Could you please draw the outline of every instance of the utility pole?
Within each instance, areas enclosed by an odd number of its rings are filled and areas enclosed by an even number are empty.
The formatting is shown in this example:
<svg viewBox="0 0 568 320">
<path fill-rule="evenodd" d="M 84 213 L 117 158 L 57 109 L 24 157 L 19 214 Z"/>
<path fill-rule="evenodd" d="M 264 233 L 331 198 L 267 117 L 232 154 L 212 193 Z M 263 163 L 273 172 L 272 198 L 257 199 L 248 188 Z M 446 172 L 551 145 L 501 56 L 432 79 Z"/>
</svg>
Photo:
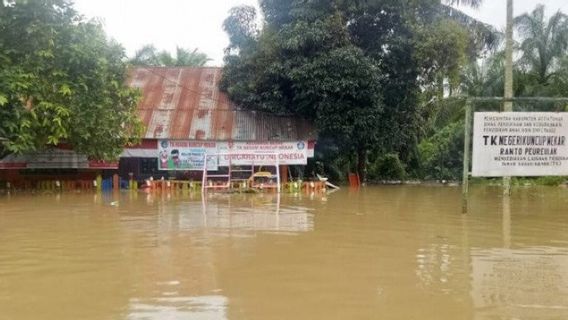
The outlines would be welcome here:
<svg viewBox="0 0 568 320">
<path fill-rule="evenodd" d="M 507 0 L 507 11 L 506 34 L 506 50 L 505 73 L 504 97 L 506 101 L 504 103 L 504 111 L 509 112 L 513 111 L 513 102 L 509 99 L 513 99 L 513 0 Z M 511 189 L 511 177 L 503 177 L 503 191 L 506 196 L 510 195 Z"/>
</svg>

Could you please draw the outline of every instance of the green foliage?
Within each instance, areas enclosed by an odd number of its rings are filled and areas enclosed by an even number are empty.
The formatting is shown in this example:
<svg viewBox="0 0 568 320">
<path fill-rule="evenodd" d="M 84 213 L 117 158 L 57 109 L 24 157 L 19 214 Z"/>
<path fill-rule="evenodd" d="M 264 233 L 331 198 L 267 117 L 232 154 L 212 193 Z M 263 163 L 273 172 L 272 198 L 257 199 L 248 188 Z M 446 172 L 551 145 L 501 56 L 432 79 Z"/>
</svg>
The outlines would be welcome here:
<svg viewBox="0 0 568 320">
<path fill-rule="evenodd" d="M 463 121 L 464 120 L 450 123 L 442 129 L 438 131 L 430 137 L 422 141 L 419 146 L 419 150 L 422 166 L 423 178 L 430 179 L 435 179 L 458 180 L 461 175 L 463 156 L 463 138 L 464 130 Z"/>
<path fill-rule="evenodd" d="M 358 155 L 358 171 L 363 176 L 368 151 L 395 152 L 407 163 L 414 157 L 422 120 L 418 104 L 421 85 L 420 79 L 427 79 L 432 75 L 454 78 L 465 58 L 469 39 L 466 31 L 454 22 L 436 19 L 442 13 L 440 1 L 398 1 L 390 0 L 363 2 L 351 0 L 329 1 L 262 0 L 260 4 L 265 22 L 261 31 L 255 24 L 256 13 L 252 7 L 238 7 L 233 9 L 223 25 L 232 43 L 227 47 L 222 87 L 236 103 L 245 108 L 280 114 L 293 114 L 313 121 L 323 136 L 329 137 L 346 153 Z"/>
<path fill-rule="evenodd" d="M 402 0 L 332 0 L 299 1 L 295 0 L 261 0 L 260 6 L 264 20 L 260 29 L 256 23 L 256 13 L 252 7 L 239 7 L 232 9 L 223 26 L 231 42 L 226 52 L 222 87 L 237 104 L 244 108 L 279 114 L 291 114 L 311 120 L 315 123 L 322 137 L 342 151 L 342 165 L 336 163 L 337 156 L 325 155 L 324 163 L 352 170 L 352 159 L 356 158 L 357 170 L 364 180 L 368 154 L 396 154 L 402 163 L 413 169 L 418 166 L 418 141 L 426 134 L 433 111 L 430 104 L 425 108 L 419 102 L 429 100 L 432 95 L 442 96 L 444 82 L 449 82 L 452 90 L 459 88 L 460 70 L 471 60 L 477 58 L 479 52 L 493 45 L 496 38 L 491 28 L 448 6 L 452 4 L 478 5 L 480 1 Z"/>
<path fill-rule="evenodd" d="M 313 161 L 309 161 L 305 172 L 312 173 L 310 172 L 319 173 L 329 178 L 333 183 L 341 183 L 346 181 L 348 172 L 353 172 L 356 165 L 356 159 L 352 153 L 346 153 L 340 146 L 335 143 L 334 139 L 320 135 L 315 150 L 315 156 Z"/>
<path fill-rule="evenodd" d="M 540 185 L 549 186 L 558 186 L 565 183 L 568 179 L 565 177 L 550 176 L 546 177 L 540 177 L 536 179 L 536 184 Z"/>
<path fill-rule="evenodd" d="M 196 49 L 192 50 L 179 47 L 176 47 L 176 55 L 175 57 L 170 53 L 166 51 L 159 51 L 152 45 L 145 45 L 136 52 L 133 58 L 129 61 L 131 65 L 142 66 L 161 66 L 165 67 L 176 66 L 191 66 L 200 67 L 205 65 L 210 60 L 205 53 L 201 53 Z"/>
<path fill-rule="evenodd" d="M 495 50 L 499 45 L 504 35 L 496 30 L 493 26 L 482 22 L 471 17 L 456 8 L 447 5 L 442 7 L 442 10 L 445 16 L 449 19 L 456 22 L 468 31 L 470 39 L 468 54 L 472 58 L 478 58 L 480 54 L 488 51 Z"/>
<path fill-rule="evenodd" d="M 223 23 L 223 28 L 229 35 L 230 45 L 227 49 L 229 53 L 231 49 L 238 50 L 253 47 L 258 35 L 258 29 L 256 22 L 257 17 L 255 8 L 251 6 L 240 6 L 230 9 L 229 16 Z"/>
<path fill-rule="evenodd" d="M 378 143 L 383 109 L 381 90 L 381 74 L 377 61 L 367 56 L 362 49 L 350 43 L 348 31 L 343 17 L 337 13 L 330 13 L 314 21 L 300 20 L 285 25 L 277 32 L 272 32 L 270 28 L 263 32 L 252 45 L 250 36 L 246 43 L 234 43 L 230 48 L 237 49 L 238 54 L 227 54 L 222 86 L 239 105 L 247 108 L 279 114 L 292 114 L 312 120 L 320 130 L 321 134 L 331 136 L 348 152 L 364 149 Z M 234 21 L 242 21 L 241 17 L 229 17 L 226 21 L 225 26 L 231 39 L 242 39 L 243 30 L 247 30 L 246 26 L 234 27 Z"/>
<path fill-rule="evenodd" d="M 520 44 L 515 48 L 520 58 L 514 63 L 514 96 L 540 96 L 549 97 L 568 96 L 568 17 L 561 11 L 546 19 L 543 6 L 539 5 L 533 12 L 521 15 L 515 18 L 515 25 L 519 35 Z M 504 90 L 504 51 L 493 51 L 480 62 L 474 62 L 462 73 L 461 88 L 462 92 L 471 96 L 501 96 Z M 555 108 L 538 108 L 542 111 L 551 110 L 559 110 Z M 523 105 L 522 110 L 532 110 Z"/>
<path fill-rule="evenodd" d="M 519 57 L 514 66 L 514 90 L 515 96 L 538 96 L 549 97 L 568 96 L 568 63 L 568 17 L 564 13 L 558 12 L 546 20 L 544 12 L 544 6 L 538 5 L 534 11 L 522 15 L 515 18 L 514 22 L 519 35 L 520 44 L 516 48 Z M 493 91 L 491 83 L 502 87 L 502 79 L 491 75 L 503 74 L 501 63 L 500 69 L 487 74 L 485 91 Z M 486 60 L 498 61 L 502 59 L 502 52 L 497 52 Z M 539 108 L 540 111 L 545 111 L 550 109 L 544 108 Z M 490 81 L 490 78 L 495 79 L 499 81 Z M 524 107 L 520 109 L 530 110 Z M 549 110 L 558 110 L 554 108 Z"/>
<path fill-rule="evenodd" d="M 517 177 L 512 180 L 513 185 L 520 186 L 525 186 L 529 187 L 532 186 L 546 186 L 557 187 L 566 183 L 567 181 L 567 177 L 555 176 L 547 176 L 545 177 L 537 177 L 539 178 L 531 177 Z"/>
<path fill-rule="evenodd" d="M 524 14 L 515 18 L 515 25 L 521 37 L 522 41 L 520 47 L 522 54 L 521 64 L 529 70 L 536 76 L 537 82 L 543 85 L 547 83 L 555 65 L 560 58 L 565 55 L 568 47 L 568 16 L 560 12 L 555 14 L 546 21 L 543 5 L 538 5 L 532 13 L 528 14 Z"/>
<path fill-rule="evenodd" d="M 142 128 L 136 112 L 138 92 L 125 86 L 126 66 L 123 61 L 124 52 L 121 46 L 107 39 L 100 24 L 92 21 L 86 21 L 76 13 L 68 2 L 63 0 L 32 0 L 28 1 L 8 1 L 0 12 L 0 106 L 0 135 L 8 139 L 3 145 L 8 152 L 23 153 L 62 143 L 68 143 L 77 151 L 97 159 L 115 159 L 125 144 L 136 142 Z"/>
<path fill-rule="evenodd" d="M 418 35 L 417 52 L 418 60 L 422 62 L 424 84 L 436 84 L 444 78 L 449 79 L 450 88 L 456 88 L 460 82 L 461 67 L 467 63 L 467 58 L 466 53 L 469 40 L 469 34 L 461 25 L 454 21 L 447 19 L 442 19 L 420 30 Z"/>
<path fill-rule="evenodd" d="M 474 61 L 469 64 L 462 73 L 460 88 L 463 94 L 476 97 L 487 96 L 501 96 L 504 91 L 504 59 L 505 61 L 504 51 L 493 52 L 493 53 L 481 61 Z"/>
<path fill-rule="evenodd" d="M 405 166 L 399 158 L 398 154 L 390 153 L 377 158 L 375 162 L 370 166 L 369 171 L 369 178 L 372 180 L 403 181 L 407 178 Z"/>
<path fill-rule="evenodd" d="M 446 0 L 445 2 L 452 5 L 467 5 L 472 7 L 477 8 L 481 5 L 482 1 L 480 0 Z"/>
<path fill-rule="evenodd" d="M 514 96 L 542 96 L 549 97 L 568 96 L 568 17 L 559 11 L 547 20 L 542 6 L 538 6 L 533 12 L 519 16 L 515 20 L 516 27 L 519 32 L 520 44 L 516 47 L 518 59 L 514 66 Z M 456 102 L 435 100 L 425 104 L 424 113 L 428 120 L 424 138 L 419 146 L 423 173 L 426 178 L 445 179 L 458 179 L 461 175 L 461 155 L 463 148 L 462 126 L 463 120 L 463 106 Z M 471 96 L 502 96 L 504 89 L 504 52 L 499 50 L 491 51 L 480 61 L 472 61 L 461 73 L 459 81 L 459 91 L 463 94 Z M 515 110 L 536 111 L 566 111 L 566 105 L 549 103 L 529 104 L 515 103 Z M 524 179 L 522 183 L 553 185 L 557 185 L 563 178 Z M 476 110 L 500 110 L 501 104 L 485 103 L 476 105 Z"/>
</svg>

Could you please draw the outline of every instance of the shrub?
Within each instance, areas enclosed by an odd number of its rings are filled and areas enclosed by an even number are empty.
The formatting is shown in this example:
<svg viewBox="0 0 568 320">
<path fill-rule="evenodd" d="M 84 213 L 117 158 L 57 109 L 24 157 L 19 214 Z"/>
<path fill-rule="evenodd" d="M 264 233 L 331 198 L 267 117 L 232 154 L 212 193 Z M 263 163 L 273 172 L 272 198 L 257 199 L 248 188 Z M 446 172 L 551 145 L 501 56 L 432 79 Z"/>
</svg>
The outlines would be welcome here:
<svg viewBox="0 0 568 320">
<path fill-rule="evenodd" d="M 463 161 L 463 122 L 459 121 L 448 125 L 430 137 L 422 141 L 418 146 L 419 150 L 423 175 L 427 179 L 435 179 L 458 180 L 461 176 Z"/>
<path fill-rule="evenodd" d="M 369 178 L 373 180 L 405 180 L 406 176 L 406 170 L 404 165 L 399 158 L 398 154 L 391 153 L 382 156 L 376 159 L 376 161 L 369 166 Z"/>
<path fill-rule="evenodd" d="M 535 181 L 537 185 L 552 186 L 558 186 L 562 184 L 566 181 L 566 177 L 550 176 L 546 176 L 548 177 L 541 177 L 536 179 L 536 181 Z"/>
</svg>

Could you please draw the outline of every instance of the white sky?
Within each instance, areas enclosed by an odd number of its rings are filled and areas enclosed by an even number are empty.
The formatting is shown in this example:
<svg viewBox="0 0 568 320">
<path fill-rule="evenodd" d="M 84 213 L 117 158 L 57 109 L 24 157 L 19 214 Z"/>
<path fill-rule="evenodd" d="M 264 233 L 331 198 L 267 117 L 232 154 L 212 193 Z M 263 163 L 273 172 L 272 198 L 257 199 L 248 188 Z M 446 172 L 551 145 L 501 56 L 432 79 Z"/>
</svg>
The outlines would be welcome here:
<svg viewBox="0 0 568 320">
<path fill-rule="evenodd" d="M 226 17 L 230 8 L 242 4 L 257 5 L 257 0 L 100 0 L 74 0 L 76 9 L 88 17 L 99 17 L 103 22 L 108 35 L 122 43 L 130 56 L 144 44 L 153 44 L 159 49 L 165 49 L 173 52 L 176 46 L 192 48 L 196 47 L 213 59 L 208 65 L 222 65 L 223 49 L 228 45 L 228 39 L 222 28 L 222 22 Z M 506 9 L 506 0 L 484 0 L 484 4 L 478 9 L 462 8 L 469 14 L 500 29 L 504 29 Z M 568 0 L 515 0 L 515 16 L 530 11 L 540 2 L 547 7 L 548 14 L 561 10 L 568 13 Z"/>
</svg>

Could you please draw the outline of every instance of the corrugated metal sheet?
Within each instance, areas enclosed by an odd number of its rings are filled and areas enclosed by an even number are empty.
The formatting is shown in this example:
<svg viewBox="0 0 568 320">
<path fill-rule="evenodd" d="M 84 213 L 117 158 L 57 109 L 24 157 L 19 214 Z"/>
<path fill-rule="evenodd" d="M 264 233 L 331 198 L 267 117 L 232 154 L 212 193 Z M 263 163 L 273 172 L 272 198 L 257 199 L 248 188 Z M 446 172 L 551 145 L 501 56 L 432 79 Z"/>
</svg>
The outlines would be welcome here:
<svg viewBox="0 0 568 320">
<path fill-rule="evenodd" d="M 138 88 L 142 91 L 143 97 L 139 106 L 139 114 L 147 128 L 144 138 L 149 139 L 175 139 L 233 141 L 263 141 L 274 140 L 278 141 L 311 140 L 316 138 L 316 133 L 312 125 L 307 121 L 290 117 L 278 117 L 259 112 L 239 110 L 230 102 L 225 94 L 219 91 L 218 86 L 221 76 L 221 68 L 212 68 L 208 67 L 198 68 L 178 67 L 172 68 L 150 67 L 138 67 L 131 70 L 129 85 Z"/>
<path fill-rule="evenodd" d="M 84 169 L 118 169 L 118 162 L 109 162 L 88 160 L 87 156 L 79 154 L 71 150 L 57 149 L 49 149 L 41 152 L 19 155 L 11 154 L 0 160 L 0 169 L 56 169 L 61 168 Z"/>
</svg>

